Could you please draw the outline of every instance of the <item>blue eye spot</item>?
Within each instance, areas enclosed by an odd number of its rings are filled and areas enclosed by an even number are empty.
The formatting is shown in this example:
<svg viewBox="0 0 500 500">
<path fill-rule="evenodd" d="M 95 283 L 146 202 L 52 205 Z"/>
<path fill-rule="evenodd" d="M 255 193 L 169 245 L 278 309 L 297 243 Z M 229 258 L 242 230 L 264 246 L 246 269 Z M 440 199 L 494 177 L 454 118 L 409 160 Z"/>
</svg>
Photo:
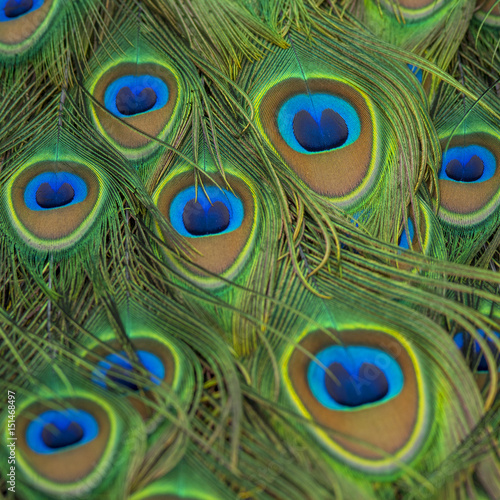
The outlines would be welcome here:
<svg viewBox="0 0 500 500">
<path fill-rule="evenodd" d="M 409 249 L 410 247 L 407 237 L 406 233 L 406 229 L 405 231 L 404 227 L 398 243 L 399 247 L 403 248 L 404 249 Z M 409 217 L 408 220 L 408 229 L 410 237 L 410 242 L 413 240 L 414 236 L 414 226 L 412 221 Z"/>
<path fill-rule="evenodd" d="M 78 176 L 74 174 L 66 172 L 45 172 L 35 177 L 27 184 L 24 195 L 24 202 L 29 209 L 37 211 L 41 211 L 55 209 L 75 204 L 83 201 L 87 196 L 87 187 L 85 181 Z"/>
<path fill-rule="evenodd" d="M 457 159 L 452 159 L 446 166 L 445 172 L 448 177 L 458 182 L 474 182 L 482 177 L 484 170 L 484 164 L 480 157 L 474 154 L 464 166 L 461 161 Z"/>
<path fill-rule="evenodd" d="M 473 366 L 477 366 L 477 371 L 483 373 L 488 373 L 488 364 L 481 350 L 479 343 L 475 340 L 466 332 L 459 332 L 452 338 L 459 349 L 463 349 L 469 345 L 472 353 L 472 360 Z M 488 337 L 487 342 L 493 354 L 497 359 L 497 364 L 499 363 L 499 359 L 500 354 L 497 348 L 492 341 Z M 477 332 L 484 338 L 486 333 L 482 330 L 478 328 Z M 500 337 L 499 332 L 493 332 L 498 337 Z"/>
<path fill-rule="evenodd" d="M 193 199 L 188 202 L 185 206 L 182 215 L 184 226 L 189 233 L 194 236 L 199 236 L 222 233 L 229 225 L 230 215 L 228 209 L 224 203 L 217 201 L 212 204 L 206 212 L 201 203 Z"/>
<path fill-rule="evenodd" d="M 65 182 L 60 185 L 58 189 L 53 189 L 51 185 L 47 182 L 40 184 L 36 192 L 36 203 L 42 208 L 46 209 L 62 207 L 70 203 L 74 198 L 74 190 L 71 185 Z"/>
<path fill-rule="evenodd" d="M 26 433 L 26 439 L 27 443 L 32 450 L 38 453 L 45 454 L 51 454 L 59 452 L 76 445 L 80 446 L 93 440 L 98 435 L 99 431 L 98 423 L 91 414 L 82 410 L 74 409 L 69 409 L 65 410 L 53 410 L 47 411 L 41 414 L 29 424 Z"/>
<path fill-rule="evenodd" d="M 283 138 L 290 147 L 296 151 L 307 154 L 329 151 L 350 145 L 359 138 L 361 127 L 360 119 L 355 109 L 344 99 L 328 94 L 298 94 L 286 101 L 282 106 L 278 114 L 278 128 Z"/>
<path fill-rule="evenodd" d="M 336 345 L 328 347 L 316 354 L 316 358 L 309 363 L 307 377 L 309 388 L 317 400 L 328 409 L 337 410 L 348 410 L 369 405 L 383 403 L 396 396 L 401 392 L 404 382 L 402 370 L 394 359 L 386 353 L 377 349 L 358 346 L 345 347 Z"/>
<path fill-rule="evenodd" d="M 138 76 L 128 75 L 119 78 L 110 84 L 107 88 L 104 95 L 104 103 L 106 108 L 115 115 L 123 118 L 159 109 L 163 107 L 167 104 L 169 96 L 168 88 L 165 82 L 159 78 L 148 75 L 140 75 Z"/>
<path fill-rule="evenodd" d="M 18 18 L 24 15 L 34 11 L 38 9 L 43 5 L 45 0 L 0 0 L 0 23 L 10 21 Z"/>
<path fill-rule="evenodd" d="M 95 369 L 92 375 L 92 381 L 106 389 L 106 378 L 120 385 L 128 388 L 133 391 L 139 390 L 139 387 L 130 380 L 123 377 L 128 372 L 132 372 L 133 368 L 124 350 L 118 354 L 110 354 L 103 360 L 98 362 L 98 368 Z M 165 376 L 165 367 L 159 358 L 155 355 L 147 351 L 138 350 L 136 353 L 139 360 L 144 367 L 151 375 L 150 379 L 154 384 L 159 385 Z"/>
<path fill-rule="evenodd" d="M 415 76 L 422 85 L 423 78 L 423 74 L 421 69 L 416 66 L 409 64 L 407 64 L 407 65 L 410 70 Z"/>
<path fill-rule="evenodd" d="M 388 382 L 386 376 L 377 366 L 370 363 L 363 363 L 359 368 L 358 373 L 350 373 L 340 362 L 334 362 L 328 368 L 332 376 L 325 372 L 325 386 L 328 393 L 339 405 L 354 407 L 378 401 L 382 399 L 387 395 L 388 389 Z M 364 381 L 369 381 L 369 383 L 361 383 Z"/>
<path fill-rule="evenodd" d="M 83 428 L 76 422 L 66 419 L 67 421 L 57 427 L 54 423 L 46 424 L 43 429 L 42 434 L 42 440 L 49 448 L 56 449 L 63 448 L 78 443 L 83 437 Z"/>
<path fill-rule="evenodd" d="M 243 221 L 244 211 L 242 202 L 233 194 L 227 190 L 212 186 L 205 187 L 209 200 L 202 189 L 198 188 L 197 193 L 194 186 L 181 191 L 174 199 L 170 207 L 170 218 L 174 229 L 182 235 L 188 237 L 203 237 L 231 232 L 240 227 Z"/>
<path fill-rule="evenodd" d="M 157 96 L 153 89 L 149 87 L 144 88 L 136 93 L 133 92 L 130 87 L 122 87 L 116 97 L 116 107 L 121 114 L 128 116 L 145 112 L 153 108 L 157 101 Z"/>
<path fill-rule="evenodd" d="M 331 109 L 325 109 L 321 114 L 319 123 L 315 121 L 312 115 L 307 110 L 300 110 L 295 116 L 292 123 L 294 135 L 301 146 L 309 152 L 318 152 L 330 150 L 342 146 L 346 141 L 348 137 L 348 131 L 346 123 L 340 115 Z"/>
<path fill-rule="evenodd" d="M 443 156 L 442 167 L 439 176 L 440 179 L 453 181 L 455 182 L 474 183 L 487 181 L 495 175 L 496 165 L 496 161 L 494 155 L 487 149 L 481 146 L 473 145 L 463 147 L 454 147 L 445 152 Z"/>
</svg>

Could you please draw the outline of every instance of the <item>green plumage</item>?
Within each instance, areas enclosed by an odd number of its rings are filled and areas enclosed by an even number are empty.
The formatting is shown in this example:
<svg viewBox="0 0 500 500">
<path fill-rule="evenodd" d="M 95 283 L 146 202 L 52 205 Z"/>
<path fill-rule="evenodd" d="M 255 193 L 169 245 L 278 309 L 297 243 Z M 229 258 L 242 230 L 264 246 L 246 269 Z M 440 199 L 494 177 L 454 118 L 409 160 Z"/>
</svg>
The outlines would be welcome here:
<svg viewBox="0 0 500 500">
<path fill-rule="evenodd" d="M 175 0 L 0 0 L 0 387 L 0 490 L 6 499 L 56 498 L 153 500 L 290 499 L 500 499 L 498 366 L 500 349 L 500 207 L 499 2 L 403 0 L 198 0 L 190 2 Z"/>
</svg>

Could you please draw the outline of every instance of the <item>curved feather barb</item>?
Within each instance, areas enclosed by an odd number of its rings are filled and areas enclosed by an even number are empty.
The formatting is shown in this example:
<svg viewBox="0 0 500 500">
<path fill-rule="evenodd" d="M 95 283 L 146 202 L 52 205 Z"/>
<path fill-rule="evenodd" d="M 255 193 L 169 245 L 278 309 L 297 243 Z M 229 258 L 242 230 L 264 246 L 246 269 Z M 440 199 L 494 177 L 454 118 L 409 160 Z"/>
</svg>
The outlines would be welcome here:
<svg viewBox="0 0 500 500">
<path fill-rule="evenodd" d="M 0 406 L 0 491 L 19 500 L 56 499 L 203 500 L 258 499 L 455 500 L 500 498 L 499 434 L 500 326 L 500 92 L 499 1 L 439 0 L 0 0 L 0 386 L 5 398 Z"/>
<path fill-rule="evenodd" d="M 398 239 L 398 246 L 405 250 L 410 249 L 434 257 L 441 259 L 446 259 L 447 255 L 442 229 L 436 216 L 429 205 L 422 199 L 418 197 L 418 205 L 414 210 L 410 210 L 406 223 L 403 219 L 401 233 Z"/>
</svg>

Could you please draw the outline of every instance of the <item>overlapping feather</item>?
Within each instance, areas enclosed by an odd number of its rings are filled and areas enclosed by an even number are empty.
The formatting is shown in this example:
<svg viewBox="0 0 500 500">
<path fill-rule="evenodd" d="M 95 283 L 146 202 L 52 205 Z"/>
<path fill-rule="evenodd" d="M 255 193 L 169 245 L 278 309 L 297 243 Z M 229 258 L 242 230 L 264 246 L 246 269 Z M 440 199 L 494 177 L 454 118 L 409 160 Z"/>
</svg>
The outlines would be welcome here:
<svg viewBox="0 0 500 500">
<path fill-rule="evenodd" d="M 118 1 L 61 3 L 59 12 L 45 21 L 43 34 L 16 60 L 1 52 L 0 139 L 1 220 L 0 267 L 0 373 L 3 391 L 15 391 L 19 423 L 16 496 L 20 498 L 263 498 L 362 498 L 499 498 L 500 490 L 498 458 L 499 248 L 498 212 L 493 192 L 481 221 L 459 210 L 451 217 L 445 181 L 471 187 L 464 179 L 470 158 L 447 158 L 447 151 L 476 145 L 495 153 L 499 119 L 495 11 L 471 21 L 472 2 L 450 3 L 423 20 L 408 15 L 408 2 L 281 1 Z M 406 64 L 421 67 L 434 83 L 422 85 Z M 9 441 L 6 410 L 0 416 L 2 450 Z M 500 164 L 473 150 L 495 177 Z M 383 26 L 396 27 L 385 41 L 372 34 Z M 117 95 L 124 88 L 126 114 L 116 111 Z M 5 450 L 0 487 L 7 491 Z M 442 178 L 451 160 L 449 179 Z"/>
</svg>

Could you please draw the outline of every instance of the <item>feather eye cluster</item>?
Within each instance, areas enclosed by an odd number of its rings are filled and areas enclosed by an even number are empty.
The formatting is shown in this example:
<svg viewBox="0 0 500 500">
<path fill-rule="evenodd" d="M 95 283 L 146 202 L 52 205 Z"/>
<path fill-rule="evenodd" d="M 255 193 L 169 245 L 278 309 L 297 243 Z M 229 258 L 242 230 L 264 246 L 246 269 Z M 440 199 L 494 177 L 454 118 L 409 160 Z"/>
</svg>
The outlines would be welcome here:
<svg viewBox="0 0 500 500">
<path fill-rule="evenodd" d="M 500 422 L 500 227 L 500 0 L 254 0 L 0 0 L 0 386 L 9 404 L 0 406 L 0 492 L 18 500 L 80 499 L 177 500 L 287 499 L 448 500 L 500 498 L 499 434 Z"/>
</svg>

